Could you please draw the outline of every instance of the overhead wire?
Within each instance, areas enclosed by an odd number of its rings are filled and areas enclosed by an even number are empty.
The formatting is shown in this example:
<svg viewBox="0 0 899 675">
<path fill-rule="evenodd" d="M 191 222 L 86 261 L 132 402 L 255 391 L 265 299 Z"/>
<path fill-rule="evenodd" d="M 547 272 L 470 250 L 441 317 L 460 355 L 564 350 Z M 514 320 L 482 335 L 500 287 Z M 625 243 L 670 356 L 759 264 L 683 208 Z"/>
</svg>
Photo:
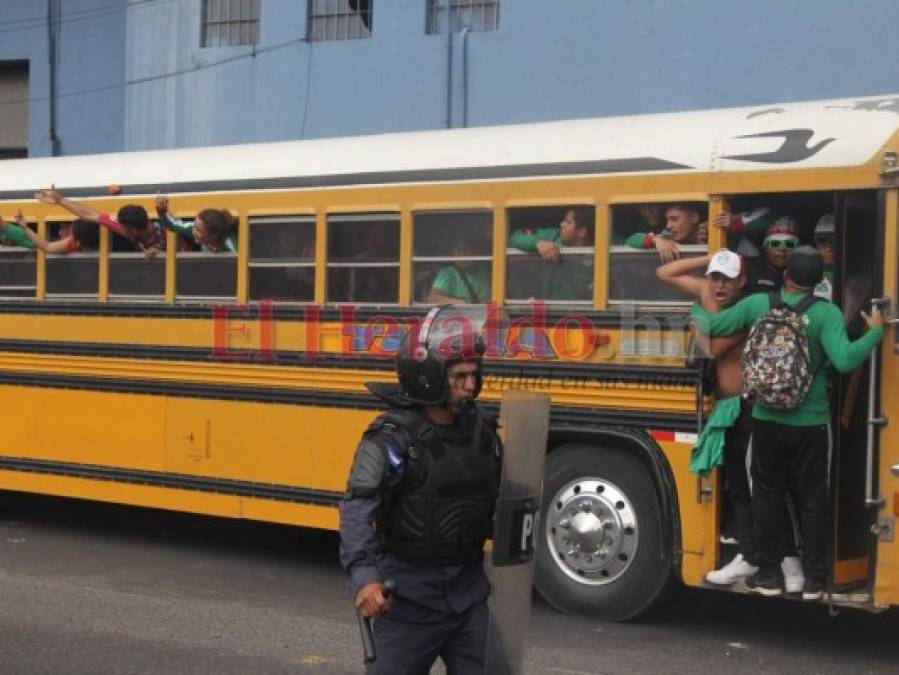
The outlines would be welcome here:
<svg viewBox="0 0 899 675">
<path fill-rule="evenodd" d="M 57 94 L 56 99 L 62 99 L 102 92 L 157 81 L 178 77 L 242 60 L 255 58 L 259 55 L 274 51 L 305 42 L 307 38 L 303 36 L 279 43 L 261 47 L 254 45 L 247 45 L 248 51 L 214 61 L 172 71 L 126 80 L 122 82 L 85 89 Z M 49 96 L 0 101 L 0 106 L 7 105 L 33 103 L 49 101 Z"/>
</svg>

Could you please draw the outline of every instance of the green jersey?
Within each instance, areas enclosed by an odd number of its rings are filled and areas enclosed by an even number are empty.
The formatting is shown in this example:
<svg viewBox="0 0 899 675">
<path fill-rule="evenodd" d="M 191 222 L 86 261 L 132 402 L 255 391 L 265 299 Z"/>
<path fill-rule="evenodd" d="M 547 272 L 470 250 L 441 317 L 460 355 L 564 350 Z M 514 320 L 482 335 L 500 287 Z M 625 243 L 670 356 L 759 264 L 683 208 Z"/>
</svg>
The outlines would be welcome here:
<svg viewBox="0 0 899 675">
<path fill-rule="evenodd" d="M 848 339 L 843 323 L 842 313 L 833 303 L 820 301 L 811 306 L 803 316 L 809 343 L 810 370 L 815 375 L 807 396 L 798 408 L 786 411 L 770 409 L 758 404 L 754 406 L 752 416 L 756 419 L 794 426 L 810 426 L 825 425 L 830 422 L 831 417 L 827 385 L 828 369 L 823 367 L 827 361 L 842 373 L 849 373 L 863 363 L 882 338 L 883 332 L 882 326 L 872 328 L 856 341 L 852 342 Z M 711 337 L 725 336 L 750 327 L 767 313 L 770 308 L 768 293 L 750 295 L 730 308 L 706 317 Z M 781 289 L 781 297 L 786 305 L 794 308 L 805 294 L 791 294 Z"/>
<path fill-rule="evenodd" d="M 593 264 L 592 257 L 563 255 L 557 263 L 546 263 L 548 278 L 547 300 L 577 300 L 588 301 L 592 300 L 593 278 Z M 561 239 L 560 227 L 548 227 L 535 230 L 516 230 L 510 237 L 510 245 L 520 250 L 530 253 L 536 253 L 538 241 L 548 241 L 559 246 L 565 246 Z"/>
<path fill-rule="evenodd" d="M 462 299 L 470 303 L 482 303 L 488 301 L 491 296 L 490 271 L 484 266 L 477 263 L 474 267 L 465 269 L 458 265 L 449 265 L 439 270 L 432 285 L 432 290 L 436 290 L 445 295 Z M 473 290 L 477 297 L 471 294 Z"/>
<path fill-rule="evenodd" d="M 195 242 L 194 235 L 194 227 L 193 222 L 187 222 L 173 217 L 167 213 L 161 213 L 159 216 L 159 221 L 162 226 L 184 238 L 191 242 Z M 222 247 L 216 251 L 209 249 L 206 245 L 201 245 L 201 249 L 205 251 L 216 252 L 237 252 L 237 237 L 235 233 L 231 233 L 226 237 L 222 243 Z"/>
<path fill-rule="evenodd" d="M 34 249 L 35 245 L 27 236 L 23 230 L 18 225 L 11 223 L 4 223 L 4 227 L 0 232 L 0 245 L 4 246 L 28 248 L 29 249 Z"/>
</svg>

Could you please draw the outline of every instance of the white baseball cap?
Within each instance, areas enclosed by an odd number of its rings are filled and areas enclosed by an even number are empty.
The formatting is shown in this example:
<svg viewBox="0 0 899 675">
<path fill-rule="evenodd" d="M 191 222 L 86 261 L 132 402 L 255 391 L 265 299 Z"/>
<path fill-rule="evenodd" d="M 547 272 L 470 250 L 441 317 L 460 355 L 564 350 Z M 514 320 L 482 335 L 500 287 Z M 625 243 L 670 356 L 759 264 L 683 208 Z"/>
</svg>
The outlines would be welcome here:
<svg viewBox="0 0 899 675">
<path fill-rule="evenodd" d="M 742 261 L 740 255 L 727 249 L 721 249 L 713 255 L 710 261 L 706 272 L 706 276 L 716 272 L 720 273 L 733 280 L 742 274 Z"/>
<path fill-rule="evenodd" d="M 835 234 L 835 221 L 834 214 L 830 213 L 822 216 L 818 219 L 814 232 L 815 237 L 823 236 L 826 237 L 828 236 L 833 237 Z"/>
</svg>

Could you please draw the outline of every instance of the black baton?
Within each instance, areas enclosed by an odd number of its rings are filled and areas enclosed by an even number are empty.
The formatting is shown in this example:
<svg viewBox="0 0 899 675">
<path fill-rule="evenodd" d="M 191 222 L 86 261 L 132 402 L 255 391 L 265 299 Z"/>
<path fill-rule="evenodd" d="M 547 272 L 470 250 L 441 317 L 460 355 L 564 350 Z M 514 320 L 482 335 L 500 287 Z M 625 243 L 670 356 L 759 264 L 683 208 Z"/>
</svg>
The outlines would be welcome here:
<svg viewBox="0 0 899 675">
<path fill-rule="evenodd" d="M 361 612 L 357 612 L 364 655 L 364 663 L 368 664 L 373 662 L 377 659 L 374 641 L 372 623 L 372 617 L 364 617 Z M 382 586 L 382 593 L 385 598 L 389 598 L 396 591 L 397 585 L 392 579 L 387 579 Z"/>
</svg>

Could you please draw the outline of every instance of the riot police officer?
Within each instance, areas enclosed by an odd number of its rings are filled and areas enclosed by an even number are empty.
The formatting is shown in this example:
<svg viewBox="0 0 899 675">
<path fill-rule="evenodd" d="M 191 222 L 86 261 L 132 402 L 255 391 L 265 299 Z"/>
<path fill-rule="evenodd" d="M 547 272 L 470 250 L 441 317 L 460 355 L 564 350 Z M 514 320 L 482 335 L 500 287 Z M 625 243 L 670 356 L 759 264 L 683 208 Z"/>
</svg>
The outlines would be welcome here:
<svg viewBox="0 0 899 675">
<path fill-rule="evenodd" d="M 483 566 L 483 544 L 492 532 L 501 461 L 501 448 L 494 421 L 474 404 L 482 386 L 482 355 L 485 347 L 474 326 L 456 308 L 433 308 L 419 327 L 409 329 L 396 359 L 399 386 L 371 384 L 369 389 L 390 407 L 369 426 L 359 443 L 340 510 L 340 561 L 348 573 L 355 605 L 364 617 L 374 617 L 376 657 L 368 672 L 427 674 L 438 656 L 444 660 L 450 675 L 483 673 L 489 616 L 486 601 L 491 590 Z M 397 584 L 395 593 L 386 598 L 383 583 L 389 578 Z"/>
</svg>

